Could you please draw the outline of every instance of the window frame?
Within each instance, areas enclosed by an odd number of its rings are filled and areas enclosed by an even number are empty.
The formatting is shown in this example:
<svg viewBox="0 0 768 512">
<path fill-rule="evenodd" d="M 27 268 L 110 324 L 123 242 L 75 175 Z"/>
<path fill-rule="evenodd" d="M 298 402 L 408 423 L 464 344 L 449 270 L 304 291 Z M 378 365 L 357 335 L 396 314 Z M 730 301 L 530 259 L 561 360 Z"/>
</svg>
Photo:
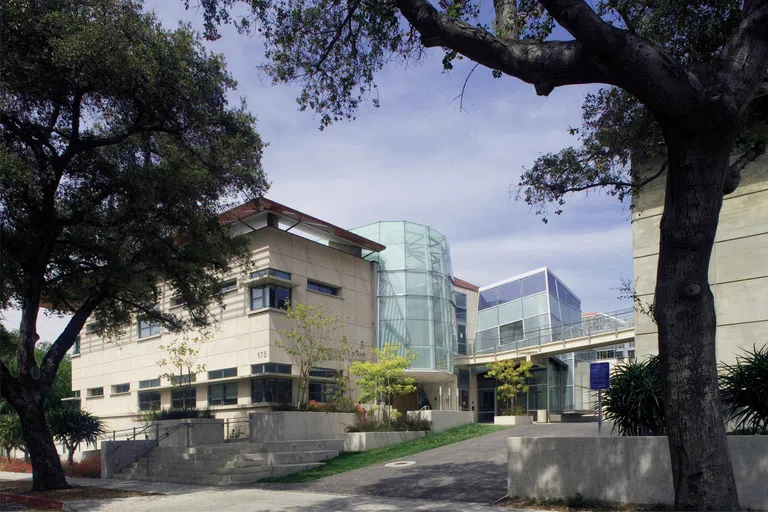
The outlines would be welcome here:
<svg viewBox="0 0 768 512">
<path fill-rule="evenodd" d="M 87 393 L 86 397 L 89 398 L 103 398 L 104 396 L 104 387 L 102 386 L 98 386 L 100 387 L 96 387 L 87 389 Z M 93 392 L 97 390 L 101 390 L 102 391 L 98 394 L 94 393 Z"/>
<path fill-rule="evenodd" d="M 315 292 L 331 296 L 338 297 L 340 292 L 341 288 L 310 280 L 307 280 L 307 289 Z"/>
<path fill-rule="evenodd" d="M 161 335 L 162 334 L 160 322 L 153 321 L 148 319 L 138 319 L 137 339 L 144 339 Z M 142 335 L 142 330 L 146 328 L 149 330 L 149 334 Z M 141 324 L 146 324 L 146 327 L 145 327 Z"/>
<path fill-rule="evenodd" d="M 197 407 L 197 389 L 193 386 L 187 386 L 185 387 L 178 387 L 171 390 L 171 408 L 176 409 L 184 409 Z M 174 402 L 181 400 L 181 406 L 174 405 Z M 179 393 L 183 393 L 182 397 L 174 397 L 174 395 Z"/>
<path fill-rule="evenodd" d="M 292 403 L 292 398 L 293 380 L 290 378 L 267 377 L 265 378 L 257 378 L 251 379 L 251 403 Z M 259 391 L 261 400 L 258 400 L 257 391 L 258 386 L 262 388 Z M 287 386 L 287 393 L 284 388 L 281 392 L 280 388 L 281 384 L 283 387 Z M 273 400 L 268 400 L 270 394 Z M 266 389 L 269 384 L 271 389 Z"/>
<path fill-rule="evenodd" d="M 250 273 L 249 276 L 250 279 L 259 279 L 267 277 L 271 277 L 288 281 L 292 281 L 292 273 L 284 271 L 270 267 L 267 268 L 256 270 Z"/>
<path fill-rule="evenodd" d="M 137 399 L 138 407 L 140 411 L 155 411 L 161 409 L 161 392 L 158 390 L 152 390 L 148 391 L 141 391 L 137 393 Z M 142 407 L 142 398 L 152 394 L 152 398 L 143 402 L 150 404 L 145 408 Z M 153 403 L 156 403 L 156 408 L 151 407 Z M 151 400 L 156 394 L 157 400 Z"/>
<path fill-rule="evenodd" d="M 251 364 L 251 375 L 278 374 L 292 375 L 292 365 L 288 364 L 276 363 L 261 363 L 257 364 Z M 274 366 L 274 371 L 270 371 L 267 365 Z M 259 371 L 259 366 L 261 368 Z"/>
<path fill-rule="evenodd" d="M 335 382 L 317 381 L 310 380 L 307 389 L 307 395 L 310 401 L 313 400 L 322 403 L 327 403 L 331 401 L 330 393 L 338 392 L 338 386 Z M 317 391 L 312 391 L 312 386 L 320 386 L 319 396 Z M 313 393 L 316 396 L 313 398 Z"/>
<path fill-rule="evenodd" d="M 238 367 L 230 367 L 226 368 L 208 371 L 208 380 L 218 380 L 237 377 L 238 373 Z"/>
<path fill-rule="evenodd" d="M 160 376 L 156 378 L 143 380 L 139 381 L 139 389 L 147 389 L 156 388 L 161 386 L 161 381 Z"/>
<path fill-rule="evenodd" d="M 287 305 L 286 303 L 290 303 L 292 299 L 292 288 L 271 284 L 266 284 L 258 286 L 253 286 L 249 288 L 249 295 L 250 311 L 257 311 L 267 308 L 282 309 L 286 309 Z M 260 305 L 255 305 L 254 293 L 257 289 L 261 292 Z M 287 298 L 280 299 L 278 296 L 279 291 L 287 292 Z"/>
<path fill-rule="evenodd" d="M 113 385 L 111 394 L 125 394 L 130 393 L 131 389 L 130 388 L 130 383 L 120 383 L 122 384 L 117 384 Z M 124 387 L 124 389 L 120 390 L 121 387 Z"/>
<path fill-rule="evenodd" d="M 217 406 L 238 405 L 238 381 L 231 381 L 229 382 L 223 382 L 213 383 L 208 385 L 208 395 L 207 402 L 209 406 Z M 221 387 L 221 401 L 216 403 L 212 402 L 212 390 L 217 387 Z M 228 398 L 227 391 L 231 391 L 234 388 L 234 398 L 232 398 L 230 393 L 230 398 Z"/>
</svg>

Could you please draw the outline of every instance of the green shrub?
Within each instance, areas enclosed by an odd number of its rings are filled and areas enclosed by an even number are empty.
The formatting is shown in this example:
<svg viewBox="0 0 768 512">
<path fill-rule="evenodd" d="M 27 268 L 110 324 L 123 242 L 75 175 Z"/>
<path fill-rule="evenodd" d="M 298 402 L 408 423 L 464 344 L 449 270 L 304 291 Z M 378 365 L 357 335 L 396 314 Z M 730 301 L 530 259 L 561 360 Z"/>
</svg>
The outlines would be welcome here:
<svg viewBox="0 0 768 512">
<path fill-rule="evenodd" d="M 735 421 L 736 427 L 732 433 L 751 435 L 762 434 L 768 434 L 768 344 L 760 349 L 754 347 L 751 351 L 745 350 L 743 356 L 738 358 L 734 365 L 721 364 L 720 387 L 720 397 L 723 405 L 726 421 Z"/>
<path fill-rule="evenodd" d="M 664 403 L 658 356 L 652 356 L 643 362 L 632 362 L 616 367 L 612 373 L 610 389 L 604 392 L 603 405 L 605 413 L 605 419 L 614 423 L 614 428 L 621 436 L 665 435 L 665 424 Z"/>
<path fill-rule="evenodd" d="M 203 409 L 191 408 L 181 409 L 183 408 L 172 408 L 170 409 L 162 409 L 155 411 L 149 411 L 143 414 L 142 417 L 145 423 L 150 423 L 154 421 L 172 420 L 179 419 L 198 419 L 196 418 L 212 419 L 215 417 L 214 412 L 208 408 Z"/>
<path fill-rule="evenodd" d="M 514 405 L 503 410 L 502 415 L 505 416 L 521 416 L 527 413 L 521 405 Z"/>
<path fill-rule="evenodd" d="M 387 422 L 373 418 L 369 418 L 362 414 L 356 414 L 354 424 L 347 427 L 345 432 L 379 432 L 414 431 L 431 431 L 431 421 L 419 418 L 415 419 L 408 418 L 407 416 L 401 416 L 391 422 Z"/>
</svg>

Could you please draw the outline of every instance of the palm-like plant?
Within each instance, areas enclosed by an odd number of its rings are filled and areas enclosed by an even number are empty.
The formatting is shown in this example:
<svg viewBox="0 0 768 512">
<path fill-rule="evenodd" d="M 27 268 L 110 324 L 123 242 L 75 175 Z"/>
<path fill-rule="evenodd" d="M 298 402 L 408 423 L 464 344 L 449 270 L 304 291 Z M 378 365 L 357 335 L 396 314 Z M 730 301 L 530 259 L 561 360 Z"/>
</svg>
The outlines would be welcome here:
<svg viewBox="0 0 768 512">
<path fill-rule="evenodd" d="M 5 452 L 5 456 L 10 459 L 10 453 L 12 449 L 21 449 L 25 448 L 22 425 L 18 416 L 15 412 L 10 412 L 6 414 L 0 414 L 0 446 Z"/>
<path fill-rule="evenodd" d="M 720 387 L 720 397 L 724 407 L 726 420 L 736 422 L 736 429 L 748 434 L 768 434 L 768 344 L 759 349 L 754 346 L 752 350 L 744 350 L 744 355 L 738 358 L 735 364 L 731 365 L 721 364 Z"/>
<path fill-rule="evenodd" d="M 73 464 L 74 453 L 81 443 L 96 445 L 100 435 L 105 434 L 105 428 L 102 420 L 88 412 L 77 408 L 64 406 L 54 410 L 48 413 L 48 421 L 51 432 L 55 440 L 63 443 L 68 453 L 67 460 L 68 464 Z"/>
<path fill-rule="evenodd" d="M 663 392 L 659 369 L 659 361 L 657 356 L 652 356 L 643 362 L 632 362 L 619 366 L 613 370 L 611 378 L 610 389 L 605 392 L 603 402 L 605 414 L 605 419 L 614 423 L 614 429 L 624 436 L 658 435 L 665 435 L 665 422 Z"/>
</svg>

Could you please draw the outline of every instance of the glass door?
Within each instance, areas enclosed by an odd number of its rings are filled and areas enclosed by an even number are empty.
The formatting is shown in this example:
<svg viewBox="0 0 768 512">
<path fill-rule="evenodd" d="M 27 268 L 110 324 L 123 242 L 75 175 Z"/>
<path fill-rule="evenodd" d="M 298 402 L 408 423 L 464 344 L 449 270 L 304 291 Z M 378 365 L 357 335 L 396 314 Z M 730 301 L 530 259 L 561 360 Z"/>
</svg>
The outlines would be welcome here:
<svg viewBox="0 0 768 512">
<path fill-rule="evenodd" d="M 483 423 L 493 423 L 496 409 L 496 394 L 495 389 L 483 389 L 478 391 L 478 422 Z"/>
</svg>

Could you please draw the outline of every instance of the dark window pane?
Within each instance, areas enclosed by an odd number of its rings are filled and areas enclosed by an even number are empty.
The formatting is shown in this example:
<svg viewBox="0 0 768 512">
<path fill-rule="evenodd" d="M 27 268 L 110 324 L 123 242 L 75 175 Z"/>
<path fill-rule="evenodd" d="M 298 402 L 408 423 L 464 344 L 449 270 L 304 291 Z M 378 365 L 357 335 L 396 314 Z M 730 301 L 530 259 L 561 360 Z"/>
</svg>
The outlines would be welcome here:
<svg viewBox="0 0 768 512">
<path fill-rule="evenodd" d="M 338 288 L 310 281 L 308 281 L 307 285 L 307 289 L 335 296 L 338 295 Z"/>
<path fill-rule="evenodd" d="M 557 290 L 556 280 L 554 276 L 550 273 L 547 273 L 549 291 L 553 296 L 558 297 Z"/>
<path fill-rule="evenodd" d="M 545 276 L 544 272 L 525 277 L 521 279 L 522 287 L 522 296 L 524 297 L 545 291 L 546 287 Z"/>
<path fill-rule="evenodd" d="M 208 399 L 209 405 L 230 405 L 237 404 L 237 382 L 232 382 L 230 383 L 225 383 L 209 385 L 209 394 Z"/>
<path fill-rule="evenodd" d="M 338 376 L 339 372 L 338 370 L 326 368 L 311 368 L 309 375 L 315 377 L 334 378 Z"/>
<path fill-rule="evenodd" d="M 232 367 L 234 368 L 229 368 L 225 369 L 209 371 L 208 374 L 208 379 L 211 380 L 225 378 L 233 377 L 237 376 L 237 367 Z"/>
<path fill-rule="evenodd" d="M 160 391 L 152 391 L 150 392 L 141 392 L 138 394 L 139 406 L 140 411 L 160 410 Z"/>
<path fill-rule="evenodd" d="M 270 286 L 269 289 L 270 306 L 275 308 L 284 309 L 287 307 L 287 303 L 291 301 L 291 289 L 277 286 Z"/>
<path fill-rule="evenodd" d="M 115 392 L 116 394 L 123 393 L 128 393 L 130 390 L 130 384 L 117 384 L 119 385 L 115 385 Z"/>
<path fill-rule="evenodd" d="M 523 321 L 518 321 L 500 327 L 500 343 L 502 344 L 509 343 L 521 340 L 524 338 Z"/>
<path fill-rule="evenodd" d="M 291 280 L 291 274 L 283 271 L 271 268 L 266 269 L 258 270 L 251 273 L 250 276 L 253 279 L 270 276 L 286 280 Z"/>
<path fill-rule="evenodd" d="M 467 310 L 465 309 L 461 309 L 457 307 L 456 310 L 456 316 L 457 322 L 461 322 L 466 323 L 467 321 Z"/>
<path fill-rule="evenodd" d="M 458 372 L 458 388 L 470 388 L 470 370 L 464 370 L 460 369 Z"/>
<path fill-rule="evenodd" d="M 80 341 L 81 339 L 79 335 L 76 338 L 72 348 L 72 353 L 75 354 L 79 354 L 80 352 Z"/>
<path fill-rule="evenodd" d="M 221 287 L 219 291 L 219 293 L 226 293 L 237 289 L 237 280 L 233 279 L 221 283 Z"/>
<path fill-rule="evenodd" d="M 499 302 L 500 304 L 521 298 L 521 285 L 519 279 L 511 282 L 504 284 L 498 287 Z"/>
<path fill-rule="evenodd" d="M 454 295 L 455 304 L 457 308 L 462 308 L 466 309 L 467 307 L 467 298 L 466 294 L 458 292 L 455 292 Z"/>
<path fill-rule="evenodd" d="M 479 294 L 479 310 L 491 307 L 497 305 L 499 300 L 498 297 L 498 288 L 493 288 L 488 290 L 482 291 Z"/>
<path fill-rule="evenodd" d="M 264 402 L 264 380 L 252 380 L 252 402 L 257 403 Z"/>
<path fill-rule="evenodd" d="M 171 408 L 180 408 L 184 409 L 196 407 L 196 390 L 193 386 L 187 388 L 171 390 Z"/>
<path fill-rule="evenodd" d="M 152 379 L 140 381 L 139 384 L 139 388 L 142 389 L 146 388 L 159 387 L 160 385 L 160 378 L 155 378 L 157 379 Z"/>
</svg>

